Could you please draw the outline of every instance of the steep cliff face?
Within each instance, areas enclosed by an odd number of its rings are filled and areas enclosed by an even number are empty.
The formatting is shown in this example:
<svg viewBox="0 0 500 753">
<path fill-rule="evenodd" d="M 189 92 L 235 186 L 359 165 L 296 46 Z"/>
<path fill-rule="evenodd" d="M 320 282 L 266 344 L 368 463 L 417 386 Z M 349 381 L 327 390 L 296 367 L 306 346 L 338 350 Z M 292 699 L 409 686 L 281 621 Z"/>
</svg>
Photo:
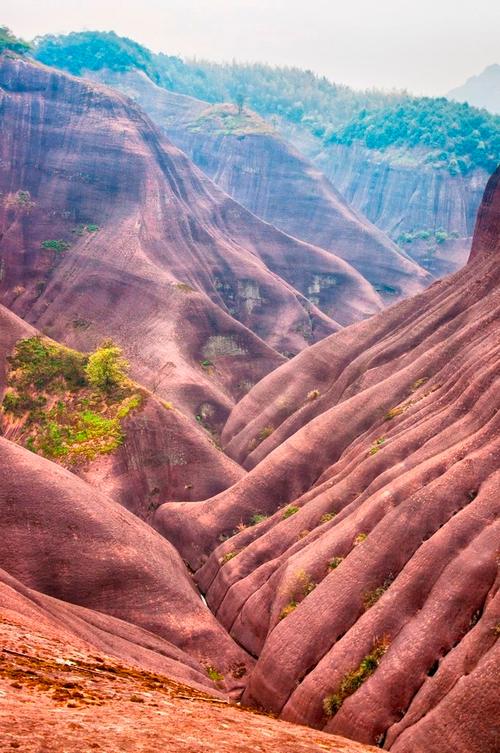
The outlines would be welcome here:
<svg viewBox="0 0 500 753">
<path fill-rule="evenodd" d="M 498 564 L 500 457 L 500 264 L 500 169 L 490 180 L 478 218 L 473 253 L 467 267 L 419 295 L 315 345 L 264 379 L 233 411 L 223 434 L 228 452 L 252 470 L 236 486 L 203 503 L 162 505 L 154 521 L 197 571 L 196 578 L 213 611 L 239 643 L 258 658 L 243 698 L 283 716 L 401 753 L 432 751 L 492 753 L 497 750 L 499 675 L 500 578 Z"/>
<path fill-rule="evenodd" d="M 284 359 L 280 352 L 291 354 L 338 328 L 335 316 L 343 324 L 380 310 L 383 301 L 355 269 L 324 250 L 297 241 L 256 218 L 221 191 L 160 135 L 138 107 L 118 94 L 30 62 L 2 58 L 0 64 L 2 123 L 0 187 L 1 276 L 0 295 L 3 303 L 53 337 L 88 352 L 106 335 L 123 345 L 134 368 L 133 376 L 194 416 L 210 412 L 217 427 L 234 400 Z M 310 287 L 316 287 L 324 312 L 305 298 Z"/>
<path fill-rule="evenodd" d="M 348 262 L 363 275 L 388 304 L 417 292 L 430 282 L 431 277 L 363 216 L 351 208 L 320 171 L 310 163 L 259 116 L 247 109 L 239 113 L 235 105 L 210 106 L 198 100 L 170 92 L 157 86 L 140 71 L 120 73 L 103 69 L 88 75 L 117 88 L 137 101 L 169 138 L 187 154 L 194 163 L 228 194 L 256 215 L 291 235 L 330 251 Z M 318 276 L 311 284 L 307 296 L 322 308 L 325 302 L 323 288 L 337 284 L 334 278 L 321 280 Z"/>
<path fill-rule="evenodd" d="M 488 176 L 483 170 L 476 170 L 467 176 L 453 176 L 447 171 L 420 164 L 417 151 L 414 159 L 408 156 L 397 161 L 393 157 L 361 146 L 336 144 L 319 153 L 314 146 L 314 162 L 325 174 L 346 200 L 396 241 L 405 233 L 434 233 L 440 229 L 447 235 L 443 244 L 415 242 L 404 246 L 406 252 L 419 263 L 434 274 L 439 275 L 454 272 L 464 264 L 470 248 L 475 219 Z"/>
</svg>

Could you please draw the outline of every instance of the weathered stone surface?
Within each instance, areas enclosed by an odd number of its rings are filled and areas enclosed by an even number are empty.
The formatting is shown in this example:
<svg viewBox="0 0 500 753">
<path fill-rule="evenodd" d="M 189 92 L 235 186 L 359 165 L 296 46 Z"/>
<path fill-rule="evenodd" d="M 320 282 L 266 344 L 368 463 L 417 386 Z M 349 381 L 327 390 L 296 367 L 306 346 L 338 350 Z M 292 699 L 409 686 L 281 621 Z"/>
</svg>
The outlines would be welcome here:
<svg viewBox="0 0 500 753">
<path fill-rule="evenodd" d="M 164 90 L 138 71 L 120 73 L 102 70 L 89 73 L 134 98 L 171 139 L 223 190 L 256 215 L 293 236 L 326 249 L 348 262 L 366 278 L 387 304 L 420 291 L 432 278 L 361 214 L 351 209 L 322 173 L 254 113 L 246 111 L 238 117 L 236 106 L 227 104 L 210 107 L 207 103 Z M 309 298 L 327 312 L 331 312 L 332 287 L 342 282 L 319 276 L 317 291 L 312 284 L 307 292 Z M 229 120 L 238 121 L 237 127 L 229 130 L 225 123 Z M 340 313 L 334 317 L 342 323 L 348 322 Z"/>
<path fill-rule="evenodd" d="M 223 434 L 230 452 L 252 470 L 230 489 L 203 503 L 163 505 L 156 514 L 156 524 L 197 571 L 196 578 L 214 613 L 237 641 L 258 658 L 243 699 L 294 720 L 397 751 L 496 752 L 498 737 L 500 586 L 498 566 L 500 463 L 500 233 L 500 169 L 490 180 L 478 218 L 471 259 L 464 270 L 378 316 L 324 340 L 265 378 L 234 410 Z M 331 700 L 366 663 L 372 670 L 338 703 Z M 382 654 L 376 661 L 369 657 L 382 645 Z"/>
</svg>

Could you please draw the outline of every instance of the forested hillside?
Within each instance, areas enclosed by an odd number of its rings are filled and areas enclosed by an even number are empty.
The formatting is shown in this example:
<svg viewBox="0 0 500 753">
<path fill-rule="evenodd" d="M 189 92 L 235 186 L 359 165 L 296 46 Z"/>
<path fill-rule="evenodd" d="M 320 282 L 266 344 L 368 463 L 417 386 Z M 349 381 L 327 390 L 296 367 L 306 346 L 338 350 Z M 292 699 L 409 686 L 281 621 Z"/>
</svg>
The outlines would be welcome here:
<svg viewBox="0 0 500 753">
<path fill-rule="evenodd" d="M 165 54 L 155 54 L 130 39 L 122 38 L 111 32 L 80 32 L 62 36 L 46 36 L 36 40 L 36 57 L 43 62 L 79 75 L 86 70 L 96 70 L 106 67 L 119 72 L 138 68 L 164 88 L 214 103 L 228 101 L 247 106 L 266 117 L 276 117 L 305 130 L 327 147 L 332 143 L 351 144 L 356 141 L 369 149 L 384 150 L 394 146 L 404 150 L 419 149 L 419 160 L 440 168 L 446 167 L 452 175 L 480 168 L 490 172 L 495 169 L 500 152 L 500 117 L 444 98 L 414 97 L 405 92 L 357 91 L 299 68 L 273 67 L 265 64 L 217 63 L 201 60 L 185 60 Z M 396 154 L 393 158 L 399 162 L 401 154 Z"/>
</svg>

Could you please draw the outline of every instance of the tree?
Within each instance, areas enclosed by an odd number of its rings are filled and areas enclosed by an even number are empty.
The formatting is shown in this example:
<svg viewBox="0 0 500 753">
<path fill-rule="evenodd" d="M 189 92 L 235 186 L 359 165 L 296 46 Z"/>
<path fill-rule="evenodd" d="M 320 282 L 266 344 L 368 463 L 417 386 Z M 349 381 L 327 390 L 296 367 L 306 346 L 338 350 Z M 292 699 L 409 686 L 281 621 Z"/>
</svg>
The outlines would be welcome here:
<svg viewBox="0 0 500 753">
<path fill-rule="evenodd" d="M 238 109 L 238 114 L 241 115 L 242 113 L 245 101 L 245 97 L 243 93 L 239 91 L 236 95 L 235 99 Z"/>
<path fill-rule="evenodd" d="M 85 370 L 88 381 L 91 386 L 102 391 L 109 392 L 125 383 L 127 378 L 128 363 L 122 356 L 122 350 L 110 340 L 105 340 L 96 351 L 89 356 Z"/>
<path fill-rule="evenodd" d="M 8 27 L 4 26 L 0 26 L 0 53 L 6 50 L 10 50 L 19 54 L 23 55 L 27 53 L 31 50 L 31 45 L 27 42 L 14 36 Z"/>
</svg>

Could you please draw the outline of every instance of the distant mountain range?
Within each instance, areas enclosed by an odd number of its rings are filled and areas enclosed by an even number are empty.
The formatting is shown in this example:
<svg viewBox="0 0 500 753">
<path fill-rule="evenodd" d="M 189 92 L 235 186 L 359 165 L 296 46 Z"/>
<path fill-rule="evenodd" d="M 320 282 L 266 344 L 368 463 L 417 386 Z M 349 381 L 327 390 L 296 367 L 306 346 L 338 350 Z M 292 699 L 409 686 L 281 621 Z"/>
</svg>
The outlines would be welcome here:
<svg viewBox="0 0 500 753">
<path fill-rule="evenodd" d="M 448 98 L 461 102 L 466 102 L 476 107 L 484 108 L 495 114 L 500 114 L 500 64 L 493 64 L 485 68 L 481 74 L 470 77 L 463 85 L 453 89 L 447 94 Z"/>
</svg>

